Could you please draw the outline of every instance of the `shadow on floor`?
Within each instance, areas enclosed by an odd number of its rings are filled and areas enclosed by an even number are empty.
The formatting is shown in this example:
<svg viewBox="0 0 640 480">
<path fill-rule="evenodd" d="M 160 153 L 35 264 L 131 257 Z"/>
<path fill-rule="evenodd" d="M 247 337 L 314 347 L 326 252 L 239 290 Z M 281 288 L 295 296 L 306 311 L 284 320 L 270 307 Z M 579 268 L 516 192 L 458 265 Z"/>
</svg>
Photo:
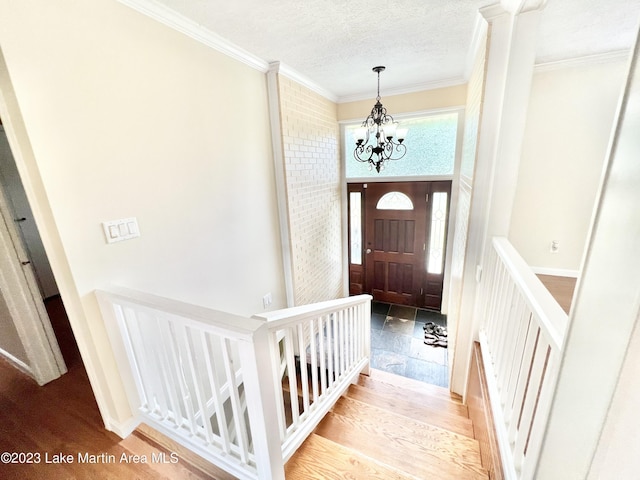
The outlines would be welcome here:
<svg viewBox="0 0 640 480">
<path fill-rule="evenodd" d="M 430 346 L 424 343 L 424 331 L 423 326 L 428 322 L 433 322 L 446 328 L 446 316 L 439 313 L 410 307 L 373 302 L 372 307 L 371 332 L 371 366 L 380 370 L 432 384 L 448 388 L 448 352 L 446 348 Z"/>
</svg>

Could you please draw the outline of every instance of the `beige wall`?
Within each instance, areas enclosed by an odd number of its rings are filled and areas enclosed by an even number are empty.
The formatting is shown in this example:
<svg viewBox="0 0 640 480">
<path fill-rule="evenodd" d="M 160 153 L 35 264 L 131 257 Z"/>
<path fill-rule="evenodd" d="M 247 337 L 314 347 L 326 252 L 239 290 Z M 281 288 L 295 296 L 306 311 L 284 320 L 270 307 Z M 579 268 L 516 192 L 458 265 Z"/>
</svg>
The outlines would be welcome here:
<svg viewBox="0 0 640 480">
<path fill-rule="evenodd" d="M 612 124 L 624 81 L 626 61 L 620 61 L 540 72 L 534 75 L 520 166 L 520 171 L 509 236 L 510 240 L 529 264 L 534 267 L 577 271 L 580 266 L 611 132 Z M 559 240 L 559 253 L 550 253 L 551 240 Z"/>
<path fill-rule="evenodd" d="M 280 74 L 278 78 L 285 178 L 287 198 L 287 211 L 290 229 L 290 241 L 294 297 L 295 305 L 301 305 L 336 298 L 343 296 L 343 282 L 341 188 L 341 171 L 338 142 L 337 105 L 294 81 Z"/>
<path fill-rule="evenodd" d="M 60 286 L 93 383 L 108 397 L 100 406 L 118 420 L 128 415 L 103 324 L 92 291 L 117 284 L 246 316 L 262 310 L 262 295 L 271 291 L 276 309 L 285 304 L 266 93 L 266 76 L 110 0 L 45 2 L 0 0 L 0 43 L 24 125 L 25 152 L 32 147 L 33 158 L 23 155 L 16 159 L 31 199 L 36 199 L 35 212 Z M 103 237 L 101 221 L 137 216 L 142 237 L 108 246 Z M 16 118 L 14 114 L 4 122 L 8 128 Z"/>
<path fill-rule="evenodd" d="M 387 109 L 389 114 L 393 115 L 405 113 L 409 113 L 465 105 L 466 101 L 466 94 L 467 84 L 448 87 L 405 94 L 399 95 L 385 96 L 383 88 L 381 91 L 381 101 Z M 375 96 L 371 99 L 338 104 L 338 120 L 364 120 L 371 110 L 375 102 Z"/>
</svg>

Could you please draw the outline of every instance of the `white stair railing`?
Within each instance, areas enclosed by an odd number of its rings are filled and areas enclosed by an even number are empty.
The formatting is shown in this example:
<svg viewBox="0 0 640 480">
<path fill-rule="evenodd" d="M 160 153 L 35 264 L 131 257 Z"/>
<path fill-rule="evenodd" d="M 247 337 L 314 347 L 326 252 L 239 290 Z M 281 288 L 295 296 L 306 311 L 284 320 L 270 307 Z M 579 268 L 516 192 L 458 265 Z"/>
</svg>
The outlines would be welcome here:
<svg viewBox="0 0 640 480">
<path fill-rule="evenodd" d="M 485 259 L 477 313 L 481 315 L 480 340 L 490 399 L 506 478 L 528 480 L 534 477 L 543 436 L 557 379 L 564 338 L 567 326 L 567 315 L 506 238 L 494 238 Z"/>
<path fill-rule="evenodd" d="M 361 372 L 368 374 L 370 345 L 370 295 L 352 297 L 272 312 L 253 317 L 267 321 L 272 364 L 281 366 L 274 370 L 274 381 L 282 383 L 282 395 L 278 396 L 278 424 L 286 462 Z"/>
<path fill-rule="evenodd" d="M 242 479 L 284 479 L 284 464 L 361 371 L 368 369 L 369 347 L 370 297 L 365 295 L 273 312 L 266 315 L 246 318 L 125 289 L 96 292 L 132 410 L 137 418 L 232 474 Z M 318 346 L 326 353 L 320 356 Z"/>
</svg>

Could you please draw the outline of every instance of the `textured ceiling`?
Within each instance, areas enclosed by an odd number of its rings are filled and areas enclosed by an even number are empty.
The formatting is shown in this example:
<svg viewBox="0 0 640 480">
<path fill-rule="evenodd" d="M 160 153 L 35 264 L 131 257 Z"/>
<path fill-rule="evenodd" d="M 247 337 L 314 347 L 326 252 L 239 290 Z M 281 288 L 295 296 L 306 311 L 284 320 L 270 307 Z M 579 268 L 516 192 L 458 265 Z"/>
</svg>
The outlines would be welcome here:
<svg viewBox="0 0 640 480">
<path fill-rule="evenodd" d="M 339 98 L 370 96 L 376 89 L 376 79 L 371 67 L 384 64 L 388 69 L 381 75 L 381 93 L 433 84 L 462 82 L 479 8 L 495 2 L 487 0 L 276 0 L 155 0 L 160 4 L 195 22 L 267 62 L 280 61 Z M 628 49 L 632 43 L 640 17 L 640 0 L 549 0 L 542 17 L 538 39 L 538 62 L 547 62 Z"/>
</svg>

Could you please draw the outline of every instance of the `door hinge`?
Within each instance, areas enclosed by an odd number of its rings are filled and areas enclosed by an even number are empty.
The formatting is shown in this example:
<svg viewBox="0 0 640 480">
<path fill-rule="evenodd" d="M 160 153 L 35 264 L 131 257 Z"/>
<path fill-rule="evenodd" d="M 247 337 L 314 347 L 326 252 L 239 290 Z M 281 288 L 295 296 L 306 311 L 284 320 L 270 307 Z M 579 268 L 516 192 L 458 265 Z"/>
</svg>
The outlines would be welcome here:
<svg viewBox="0 0 640 480">
<path fill-rule="evenodd" d="M 423 243 L 423 251 L 426 251 L 426 243 Z"/>
<path fill-rule="evenodd" d="M 425 202 L 428 203 L 429 201 L 429 194 L 427 194 L 429 193 L 425 194 Z"/>
<path fill-rule="evenodd" d="M 421 288 L 420 291 L 420 295 L 423 295 L 423 288 Z"/>
</svg>

